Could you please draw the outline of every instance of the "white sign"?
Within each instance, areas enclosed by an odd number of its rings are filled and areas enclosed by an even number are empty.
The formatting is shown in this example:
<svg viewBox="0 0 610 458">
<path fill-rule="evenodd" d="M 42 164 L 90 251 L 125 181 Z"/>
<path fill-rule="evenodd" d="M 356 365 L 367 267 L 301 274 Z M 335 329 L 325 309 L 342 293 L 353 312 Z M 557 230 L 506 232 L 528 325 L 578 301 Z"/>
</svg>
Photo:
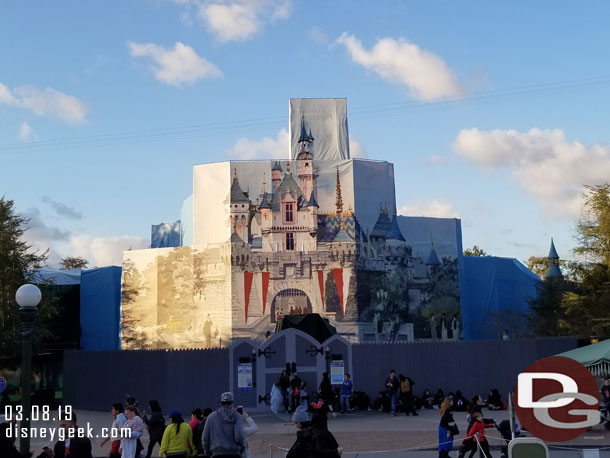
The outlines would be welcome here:
<svg viewBox="0 0 610 458">
<path fill-rule="evenodd" d="M 344 379 L 344 360 L 336 360 L 330 362 L 330 380 L 332 385 L 339 385 L 343 383 Z"/>
<path fill-rule="evenodd" d="M 243 363 L 238 365 L 238 388 L 252 388 L 252 363 Z"/>
</svg>

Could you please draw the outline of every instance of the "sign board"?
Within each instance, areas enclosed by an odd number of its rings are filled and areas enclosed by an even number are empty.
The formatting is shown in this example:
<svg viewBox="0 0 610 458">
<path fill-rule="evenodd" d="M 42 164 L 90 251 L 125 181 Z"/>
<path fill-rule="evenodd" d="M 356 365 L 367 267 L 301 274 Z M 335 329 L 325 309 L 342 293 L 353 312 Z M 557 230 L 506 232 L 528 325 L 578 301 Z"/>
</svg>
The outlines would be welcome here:
<svg viewBox="0 0 610 458">
<path fill-rule="evenodd" d="M 343 383 L 344 379 L 344 360 L 335 360 L 330 362 L 330 380 L 332 385 L 339 385 Z"/>
<path fill-rule="evenodd" d="M 0 377 L 0 393 L 1 393 L 5 390 L 7 382 L 5 378 L 4 377 Z"/>
<path fill-rule="evenodd" d="M 239 363 L 238 366 L 238 388 L 252 388 L 252 363 Z"/>
</svg>

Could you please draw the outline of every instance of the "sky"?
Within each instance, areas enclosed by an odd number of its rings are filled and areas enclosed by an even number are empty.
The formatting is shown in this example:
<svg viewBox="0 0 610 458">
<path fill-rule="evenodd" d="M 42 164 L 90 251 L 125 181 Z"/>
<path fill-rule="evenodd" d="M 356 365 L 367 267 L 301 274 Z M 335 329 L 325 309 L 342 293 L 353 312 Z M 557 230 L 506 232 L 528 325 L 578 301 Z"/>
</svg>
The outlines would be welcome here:
<svg viewBox="0 0 610 458">
<path fill-rule="evenodd" d="M 37 249 L 50 249 L 48 264 L 55 266 L 64 256 L 83 256 L 94 266 L 121 264 L 122 250 L 150 245 L 150 224 L 179 220 L 182 202 L 192 191 L 192 165 L 200 163 L 288 156 L 288 99 L 303 97 L 346 97 L 352 154 L 394 163 L 399 214 L 461 218 L 464 248 L 477 245 L 490 254 L 525 259 L 548 254 L 551 236 L 561 258 L 573 259 L 575 223 L 581 214 L 583 186 L 605 183 L 610 178 L 610 116 L 610 61 L 608 57 L 610 4 L 606 2 L 539 2 L 438 1 L 152 0 L 29 2 L 8 0 L 0 8 L 0 195 L 15 202 L 16 210 L 31 220 L 25 238 Z"/>
</svg>

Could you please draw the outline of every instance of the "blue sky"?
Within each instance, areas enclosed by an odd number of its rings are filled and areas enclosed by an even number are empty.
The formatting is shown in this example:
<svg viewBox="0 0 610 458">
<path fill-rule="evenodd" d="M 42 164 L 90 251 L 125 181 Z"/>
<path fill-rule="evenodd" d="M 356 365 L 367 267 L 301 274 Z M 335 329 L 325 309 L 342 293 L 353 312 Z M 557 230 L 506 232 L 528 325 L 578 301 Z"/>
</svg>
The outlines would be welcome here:
<svg viewBox="0 0 610 458">
<path fill-rule="evenodd" d="M 525 260 L 532 255 L 546 255 L 552 235 L 560 256 L 571 259 L 572 237 L 583 185 L 606 182 L 610 176 L 610 149 L 607 125 L 610 90 L 609 29 L 606 22 L 610 8 L 606 2 L 573 3 L 464 1 L 460 2 L 233 0 L 127 0 L 103 2 L 4 2 L 0 16 L 0 156 L 0 193 L 15 201 L 19 211 L 32 219 L 28 238 L 37 248 L 51 247 L 51 265 L 65 255 L 85 255 L 94 266 L 120 262 L 122 249 L 144 247 L 149 243 L 150 224 L 178 219 L 182 202 L 192 191 L 192 164 L 231 159 L 283 156 L 289 97 L 347 97 L 350 135 L 362 155 L 395 163 L 398 211 L 407 215 L 458 216 L 462 219 L 464 248 L 476 244 L 492 254 Z"/>
</svg>

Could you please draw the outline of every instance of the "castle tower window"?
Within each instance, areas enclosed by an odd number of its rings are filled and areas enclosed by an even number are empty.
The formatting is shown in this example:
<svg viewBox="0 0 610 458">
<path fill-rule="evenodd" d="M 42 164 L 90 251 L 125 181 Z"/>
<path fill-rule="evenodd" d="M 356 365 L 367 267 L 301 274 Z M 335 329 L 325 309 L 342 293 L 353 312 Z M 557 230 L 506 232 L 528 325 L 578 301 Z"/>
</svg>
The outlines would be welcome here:
<svg viewBox="0 0 610 458">
<path fill-rule="evenodd" d="M 293 203 L 286 203 L 285 206 L 285 222 L 288 223 L 293 223 L 294 221 L 293 207 Z"/>
<path fill-rule="evenodd" d="M 286 233 L 286 250 L 289 251 L 293 251 L 294 249 L 294 233 Z"/>
</svg>

